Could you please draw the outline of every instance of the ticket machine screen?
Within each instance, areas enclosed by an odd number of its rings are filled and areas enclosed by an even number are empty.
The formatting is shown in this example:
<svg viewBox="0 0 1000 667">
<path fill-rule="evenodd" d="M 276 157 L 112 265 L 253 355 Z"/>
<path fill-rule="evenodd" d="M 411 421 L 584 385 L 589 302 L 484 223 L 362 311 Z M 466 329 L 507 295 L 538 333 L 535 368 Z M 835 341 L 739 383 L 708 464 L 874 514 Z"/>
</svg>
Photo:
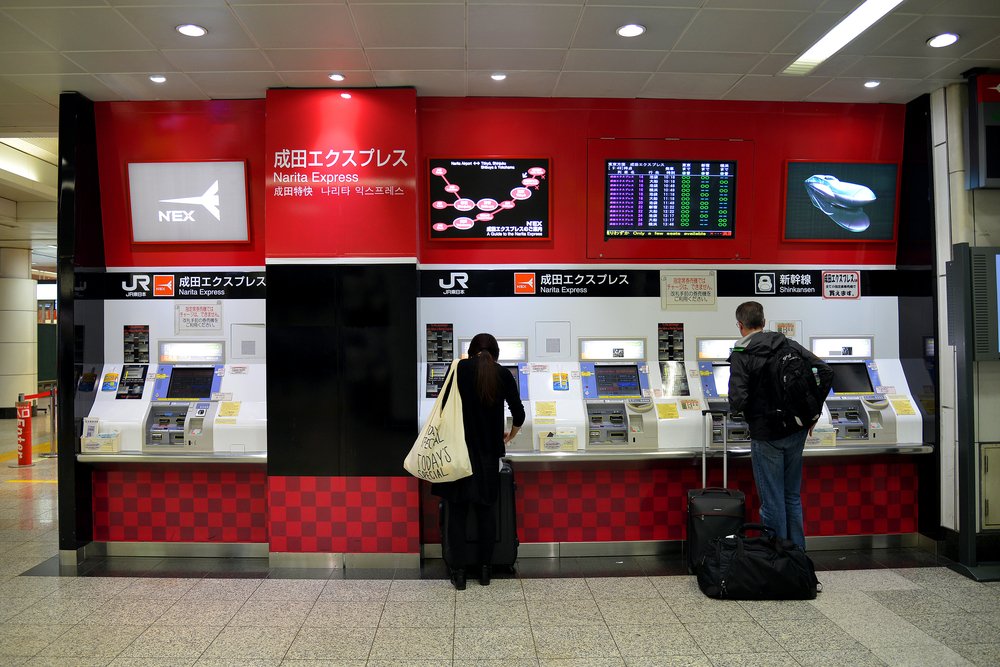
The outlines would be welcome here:
<svg viewBox="0 0 1000 667">
<path fill-rule="evenodd" d="M 830 366 L 833 371 L 832 389 L 835 394 L 869 394 L 874 393 L 866 364 L 862 362 L 856 363 L 831 363 Z"/>
<path fill-rule="evenodd" d="M 503 365 L 503 368 L 510 372 L 516 382 L 518 379 L 518 365 Z"/>
<path fill-rule="evenodd" d="M 629 397 L 640 397 L 642 393 L 640 385 L 638 369 L 635 364 L 629 365 L 595 365 L 594 369 L 597 386 L 598 396 L 602 398 Z"/>
<path fill-rule="evenodd" d="M 728 396 L 728 392 L 730 375 L 730 365 L 717 363 L 712 365 L 712 370 L 716 387 L 717 395 L 720 397 Z"/>
<path fill-rule="evenodd" d="M 166 398 L 171 399 L 210 399 L 215 371 L 215 367 L 174 367 L 172 370 Z"/>
</svg>

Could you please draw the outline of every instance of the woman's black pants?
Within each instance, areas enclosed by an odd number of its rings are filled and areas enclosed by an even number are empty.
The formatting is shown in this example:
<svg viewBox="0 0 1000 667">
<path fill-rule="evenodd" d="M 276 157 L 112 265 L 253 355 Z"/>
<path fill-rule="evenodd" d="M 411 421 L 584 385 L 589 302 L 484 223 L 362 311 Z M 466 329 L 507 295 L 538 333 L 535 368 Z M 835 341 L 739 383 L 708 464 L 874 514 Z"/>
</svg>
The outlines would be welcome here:
<svg viewBox="0 0 1000 667">
<path fill-rule="evenodd" d="M 448 526 L 446 526 L 448 541 L 451 546 L 453 554 L 461 554 L 451 566 L 456 567 L 461 567 L 479 564 L 486 565 L 491 564 L 496 536 L 496 511 L 494 506 L 485 504 L 464 502 L 449 502 Z M 476 521 L 476 535 L 477 539 L 474 562 L 461 562 L 463 558 L 467 559 L 471 557 L 473 553 L 468 553 L 464 547 L 468 540 L 467 532 L 468 518 L 470 507 L 474 513 Z"/>
</svg>

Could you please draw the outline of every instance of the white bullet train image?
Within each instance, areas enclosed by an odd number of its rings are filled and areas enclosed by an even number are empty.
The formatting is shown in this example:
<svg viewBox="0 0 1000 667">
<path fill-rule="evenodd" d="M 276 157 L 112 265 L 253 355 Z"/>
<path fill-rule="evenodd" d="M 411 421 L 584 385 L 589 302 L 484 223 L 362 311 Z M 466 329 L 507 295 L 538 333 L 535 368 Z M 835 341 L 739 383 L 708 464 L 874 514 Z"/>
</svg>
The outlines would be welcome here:
<svg viewBox="0 0 1000 667">
<path fill-rule="evenodd" d="M 843 182 L 831 175 L 812 175 L 804 181 L 806 191 L 813 205 L 833 220 L 836 224 L 851 232 L 864 232 L 870 225 L 870 219 L 862 208 L 878 199 L 871 189 L 861 184 Z"/>
</svg>

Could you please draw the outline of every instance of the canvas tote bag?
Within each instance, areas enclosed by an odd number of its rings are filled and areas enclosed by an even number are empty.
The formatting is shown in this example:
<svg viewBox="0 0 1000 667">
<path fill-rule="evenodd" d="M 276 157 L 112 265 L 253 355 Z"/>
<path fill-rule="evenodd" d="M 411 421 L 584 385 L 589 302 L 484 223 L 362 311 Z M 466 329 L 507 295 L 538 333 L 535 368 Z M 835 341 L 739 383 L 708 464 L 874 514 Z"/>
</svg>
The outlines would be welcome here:
<svg viewBox="0 0 1000 667">
<path fill-rule="evenodd" d="M 456 372 L 459 360 L 453 361 L 428 419 L 403 463 L 404 469 L 416 477 L 433 483 L 452 482 L 472 475 L 472 467 L 465 439 L 462 403 L 457 385 Z"/>
</svg>

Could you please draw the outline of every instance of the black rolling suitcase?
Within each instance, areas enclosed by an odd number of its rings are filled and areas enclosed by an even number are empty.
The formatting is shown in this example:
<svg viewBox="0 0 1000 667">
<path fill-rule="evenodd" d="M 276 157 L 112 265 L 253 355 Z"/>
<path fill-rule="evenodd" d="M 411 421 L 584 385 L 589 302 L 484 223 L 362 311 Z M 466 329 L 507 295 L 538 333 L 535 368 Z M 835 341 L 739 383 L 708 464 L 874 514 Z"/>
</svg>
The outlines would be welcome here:
<svg viewBox="0 0 1000 667">
<path fill-rule="evenodd" d="M 738 533 L 744 523 L 746 510 L 745 494 L 741 490 L 723 488 L 728 484 L 727 445 L 727 437 L 724 412 L 703 410 L 702 414 L 708 417 L 708 425 L 702 452 L 702 488 L 688 490 L 688 513 L 686 547 L 689 571 L 696 572 L 698 565 L 713 539 Z M 723 471 L 723 487 L 706 487 L 707 475 L 707 451 L 713 435 L 713 414 L 722 415 Z"/>
<path fill-rule="evenodd" d="M 504 460 L 500 475 L 499 497 L 496 506 L 497 515 L 495 540 L 492 563 L 494 567 L 512 568 L 516 560 L 519 543 L 516 526 L 515 485 L 510 461 Z M 449 569 L 476 564 L 476 547 L 478 537 L 474 511 L 470 509 L 466 531 L 467 541 L 465 545 L 453 545 L 449 543 L 447 527 L 449 519 L 448 502 L 443 500 L 440 504 L 440 529 L 442 544 L 442 555 Z"/>
</svg>

